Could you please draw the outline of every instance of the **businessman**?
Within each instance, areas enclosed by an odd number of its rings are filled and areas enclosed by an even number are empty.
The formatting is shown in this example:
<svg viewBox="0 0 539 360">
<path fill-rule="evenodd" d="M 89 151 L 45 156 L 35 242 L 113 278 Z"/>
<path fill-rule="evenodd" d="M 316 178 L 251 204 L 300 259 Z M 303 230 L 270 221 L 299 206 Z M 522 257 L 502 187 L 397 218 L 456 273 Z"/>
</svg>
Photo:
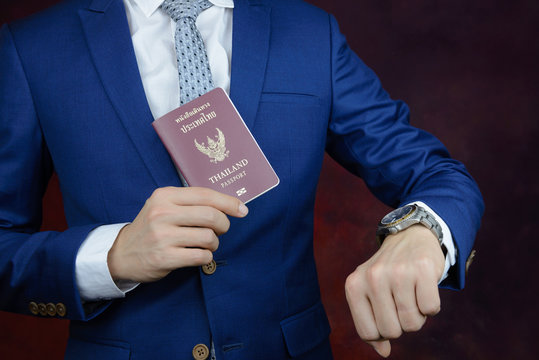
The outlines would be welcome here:
<svg viewBox="0 0 539 360">
<path fill-rule="evenodd" d="M 371 259 L 359 266 L 346 280 L 346 295 L 358 334 L 384 356 L 390 355 L 390 340 L 421 328 L 427 316 L 436 314 L 440 307 L 438 285 L 459 288 L 464 284 L 465 265 L 478 227 L 483 205 L 477 186 L 466 171 L 434 137 L 409 125 L 407 105 L 390 99 L 371 70 L 349 49 L 332 16 L 300 1 L 235 0 L 196 1 L 164 0 L 71 0 L 1 29 L 0 41 L 0 309 L 43 317 L 65 317 L 72 320 L 66 358 L 79 359 L 167 358 L 190 359 L 330 359 L 329 325 L 321 303 L 312 246 L 314 197 L 324 151 L 364 180 L 376 197 L 397 209 L 381 220 L 377 232 L 381 246 Z M 237 199 L 203 188 L 182 188 L 175 168 L 150 123 L 156 118 L 217 85 L 226 90 L 281 180 L 279 186 L 246 206 Z M 63 232 L 39 232 L 41 197 L 53 170 L 58 174 L 69 228 Z"/>
</svg>

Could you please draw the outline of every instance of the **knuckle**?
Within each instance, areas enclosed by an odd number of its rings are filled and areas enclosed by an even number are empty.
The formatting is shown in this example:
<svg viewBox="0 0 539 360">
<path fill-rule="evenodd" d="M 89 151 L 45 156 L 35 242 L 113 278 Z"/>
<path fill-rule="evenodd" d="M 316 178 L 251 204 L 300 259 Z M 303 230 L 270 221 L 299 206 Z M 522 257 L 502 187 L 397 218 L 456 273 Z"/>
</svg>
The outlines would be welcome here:
<svg viewBox="0 0 539 360">
<path fill-rule="evenodd" d="M 191 260 L 193 264 L 198 265 L 202 265 L 207 264 L 211 262 L 213 258 L 213 255 L 211 251 L 207 250 L 198 250 L 196 251 L 192 251 L 191 254 Z"/>
<path fill-rule="evenodd" d="M 402 280 L 406 278 L 408 276 L 409 272 L 409 268 L 406 264 L 398 263 L 400 264 L 395 264 L 392 269 L 392 277 L 398 280 Z"/>
<path fill-rule="evenodd" d="M 441 309 L 440 306 L 440 304 L 435 302 L 436 303 L 429 304 L 424 307 L 423 312 L 425 315 L 435 315 L 439 313 Z"/>
<path fill-rule="evenodd" d="M 427 257 L 428 256 L 423 256 L 417 260 L 417 266 L 420 272 L 422 273 L 426 273 L 428 274 L 433 272 L 435 268 L 434 264 L 431 258 Z"/>
<path fill-rule="evenodd" d="M 205 228 L 201 229 L 201 241 L 205 248 L 206 248 L 213 251 L 217 250 L 218 244 L 218 240 L 213 230 Z"/>
<path fill-rule="evenodd" d="M 399 338 L 402 334 L 402 330 L 400 327 L 394 326 L 393 327 L 385 329 L 381 329 L 380 332 L 380 334 L 383 338 L 388 339 L 395 339 Z"/>
<path fill-rule="evenodd" d="M 348 276 L 345 281 L 345 292 L 348 294 L 356 294 L 361 291 L 361 281 L 359 281 L 359 277 L 356 272 L 354 272 L 349 275 Z"/>
<path fill-rule="evenodd" d="M 154 189 L 151 195 L 148 199 L 152 199 L 153 198 L 158 197 L 161 191 L 161 188 L 157 188 L 155 189 Z"/>
<path fill-rule="evenodd" d="M 391 269 L 390 280 L 392 285 L 394 285 L 395 289 L 400 289 L 404 288 L 409 285 L 412 279 L 414 273 L 411 267 L 407 264 L 400 263 L 398 264 L 394 264 Z"/>
<path fill-rule="evenodd" d="M 171 197 L 176 190 L 177 192 L 177 188 L 171 186 L 168 186 L 164 187 L 158 188 L 154 190 L 151 196 L 154 200 L 161 201 L 171 198 Z"/>
<path fill-rule="evenodd" d="M 203 243 L 207 244 L 211 244 L 214 240 L 215 236 L 214 237 L 214 232 L 210 229 L 206 228 L 202 228 L 201 230 L 200 228 L 202 235 L 201 234 Z"/>
<path fill-rule="evenodd" d="M 164 216 L 168 215 L 172 214 L 171 213 L 170 209 L 163 205 L 159 204 L 150 207 L 147 212 L 147 218 L 150 222 L 154 222 L 159 220 L 163 218 Z"/>
<path fill-rule="evenodd" d="M 228 217 L 224 216 L 223 225 L 223 227 L 222 232 L 225 233 L 230 229 L 230 219 L 229 221 Z"/>
<path fill-rule="evenodd" d="M 422 317 L 418 315 L 418 316 L 406 318 L 405 319 L 401 321 L 402 330 L 406 331 L 407 332 L 413 332 L 418 331 L 422 328 L 425 323 L 425 318 L 424 316 Z"/>
<path fill-rule="evenodd" d="M 154 206 L 149 209 L 147 213 L 147 217 L 150 221 L 154 221 L 159 218 L 162 214 L 162 212 L 160 208 Z"/>
<path fill-rule="evenodd" d="M 215 210 L 210 207 L 206 207 L 201 209 L 200 215 L 199 215 L 203 223 L 207 225 L 210 225 L 215 223 L 217 219 L 217 215 Z"/>
<path fill-rule="evenodd" d="M 377 264 L 370 266 L 366 271 L 366 279 L 370 286 L 374 288 L 376 288 L 380 282 L 383 278 L 384 272 L 383 266 Z"/>
<path fill-rule="evenodd" d="M 415 319 L 417 320 L 412 320 L 404 322 L 403 321 L 402 328 L 405 332 L 414 332 L 419 331 L 422 327 L 424 323 L 424 321 L 419 320 Z"/>
<path fill-rule="evenodd" d="M 432 297 L 427 301 L 422 302 L 420 305 L 420 312 L 425 315 L 435 315 L 440 311 L 441 307 L 440 299 L 436 296 L 437 297 Z"/>
<path fill-rule="evenodd" d="M 146 200 L 143 208 L 146 210 L 151 209 L 151 208 L 159 203 L 158 197 L 155 195 L 155 191 L 157 191 L 156 189 L 153 194 L 148 198 Z"/>
<path fill-rule="evenodd" d="M 377 331 L 363 330 L 362 332 L 358 332 L 359 335 L 362 340 L 367 341 L 376 341 L 380 339 L 381 337 L 379 333 Z"/>
<path fill-rule="evenodd" d="M 158 188 L 154 190 L 151 196 L 151 198 L 159 198 L 163 197 L 165 192 L 166 192 L 166 188 Z"/>
</svg>

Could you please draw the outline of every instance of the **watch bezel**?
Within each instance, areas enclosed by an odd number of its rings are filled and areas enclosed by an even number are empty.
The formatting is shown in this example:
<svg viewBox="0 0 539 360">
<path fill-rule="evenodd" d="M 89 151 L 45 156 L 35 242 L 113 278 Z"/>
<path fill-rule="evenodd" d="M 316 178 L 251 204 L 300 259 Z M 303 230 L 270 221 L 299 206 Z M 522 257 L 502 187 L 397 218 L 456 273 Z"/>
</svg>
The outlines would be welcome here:
<svg viewBox="0 0 539 360">
<path fill-rule="evenodd" d="M 394 210 L 384 216 L 381 220 L 379 224 L 380 227 L 387 228 L 395 226 L 413 216 L 414 214 L 417 210 L 418 206 L 414 204 L 410 204 L 403 207 Z M 412 208 L 402 216 L 397 219 L 387 223 L 383 220 L 389 217 L 393 214 L 398 211 L 402 211 L 407 208 Z"/>
</svg>

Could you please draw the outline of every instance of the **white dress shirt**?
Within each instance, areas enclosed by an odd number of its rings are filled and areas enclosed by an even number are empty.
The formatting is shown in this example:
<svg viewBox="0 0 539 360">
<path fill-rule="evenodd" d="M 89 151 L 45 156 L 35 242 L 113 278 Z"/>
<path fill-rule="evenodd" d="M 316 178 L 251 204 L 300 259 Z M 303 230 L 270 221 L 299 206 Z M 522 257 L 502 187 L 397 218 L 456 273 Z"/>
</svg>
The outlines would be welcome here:
<svg viewBox="0 0 539 360">
<path fill-rule="evenodd" d="M 154 118 L 158 118 L 179 106 L 179 79 L 174 44 L 175 22 L 159 7 L 164 0 L 124 0 L 128 20 L 139 71 L 149 106 Z M 91 232 L 81 246 L 77 255 L 75 268 L 77 284 L 83 301 L 95 301 L 122 297 L 139 284 L 127 282 L 114 282 L 108 269 L 107 256 L 119 232 L 127 223 L 100 226 Z M 205 44 L 215 87 L 222 87 L 228 94 L 230 87 L 230 78 L 232 43 L 232 32 L 233 0 L 210 0 L 214 5 L 199 14 L 196 23 Z M 456 261 L 456 250 L 449 229 L 443 220 L 424 203 L 416 202 L 433 214 L 442 227 L 444 244 L 448 250 L 442 280 L 446 277 L 449 269 Z"/>
</svg>

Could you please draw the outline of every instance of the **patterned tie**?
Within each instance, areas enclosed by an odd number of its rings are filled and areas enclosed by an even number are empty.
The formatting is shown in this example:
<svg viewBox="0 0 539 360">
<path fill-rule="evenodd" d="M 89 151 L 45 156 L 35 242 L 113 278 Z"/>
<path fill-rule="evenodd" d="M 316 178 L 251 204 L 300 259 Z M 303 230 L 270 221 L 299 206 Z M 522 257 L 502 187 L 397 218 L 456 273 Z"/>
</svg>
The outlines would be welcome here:
<svg viewBox="0 0 539 360">
<path fill-rule="evenodd" d="M 175 45 L 179 75 L 180 97 L 180 104 L 182 105 L 206 93 L 214 88 L 213 82 L 205 47 L 200 33 L 196 27 L 195 21 L 199 13 L 213 5 L 207 0 L 164 0 L 161 6 L 164 11 L 176 22 Z"/>
<path fill-rule="evenodd" d="M 164 0 L 161 6 L 164 11 L 176 22 L 175 41 L 175 46 L 179 76 L 180 98 L 180 106 L 206 93 L 214 88 L 210 67 L 204 43 L 200 33 L 197 28 L 195 22 L 200 12 L 214 5 L 207 0 Z M 215 350 L 213 341 L 211 341 L 210 359 L 215 360 Z"/>
</svg>

